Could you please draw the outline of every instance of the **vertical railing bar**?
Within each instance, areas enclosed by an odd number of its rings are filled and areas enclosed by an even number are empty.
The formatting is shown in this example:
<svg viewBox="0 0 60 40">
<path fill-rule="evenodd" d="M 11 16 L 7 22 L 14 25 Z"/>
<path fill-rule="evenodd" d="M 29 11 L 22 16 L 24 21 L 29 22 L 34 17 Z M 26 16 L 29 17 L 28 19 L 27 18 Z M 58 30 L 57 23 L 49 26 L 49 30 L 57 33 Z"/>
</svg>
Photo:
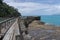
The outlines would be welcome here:
<svg viewBox="0 0 60 40">
<path fill-rule="evenodd" d="M 1 33 L 1 23 L 0 25 L 0 35 Z"/>
</svg>

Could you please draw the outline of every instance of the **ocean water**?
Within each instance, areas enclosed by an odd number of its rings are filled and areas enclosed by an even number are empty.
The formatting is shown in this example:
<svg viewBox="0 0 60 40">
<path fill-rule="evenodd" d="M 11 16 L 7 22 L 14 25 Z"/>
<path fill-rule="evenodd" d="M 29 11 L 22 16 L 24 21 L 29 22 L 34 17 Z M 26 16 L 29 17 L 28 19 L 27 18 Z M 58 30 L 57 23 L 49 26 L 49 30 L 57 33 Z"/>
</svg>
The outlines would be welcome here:
<svg viewBox="0 0 60 40">
<path fill-rule="evenodd" d="M 60 26 L 60 16 L 58 15 L 43 15 L 45 16 L 41 16 L 41 21 L 45 22 L 46 23 L 58 26 Z"/>
</svg>

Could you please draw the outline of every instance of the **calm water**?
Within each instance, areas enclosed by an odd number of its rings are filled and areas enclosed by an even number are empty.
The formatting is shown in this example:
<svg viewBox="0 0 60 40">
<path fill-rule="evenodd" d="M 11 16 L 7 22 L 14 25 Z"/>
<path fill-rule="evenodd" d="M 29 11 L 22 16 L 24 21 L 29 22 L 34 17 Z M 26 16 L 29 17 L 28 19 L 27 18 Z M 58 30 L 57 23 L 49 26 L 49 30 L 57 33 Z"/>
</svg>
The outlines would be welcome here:
<svg viewBox="0 0 60 40">
<path fill-rule="evenodd" d="M 51 24 L 55 25 L 60 26 L 60 16 L 54 15 L 56 16 L 53 15 L 49 16 L 51 15 L 47 16 L 41 16 L 41 21 Z"/>
</svg>

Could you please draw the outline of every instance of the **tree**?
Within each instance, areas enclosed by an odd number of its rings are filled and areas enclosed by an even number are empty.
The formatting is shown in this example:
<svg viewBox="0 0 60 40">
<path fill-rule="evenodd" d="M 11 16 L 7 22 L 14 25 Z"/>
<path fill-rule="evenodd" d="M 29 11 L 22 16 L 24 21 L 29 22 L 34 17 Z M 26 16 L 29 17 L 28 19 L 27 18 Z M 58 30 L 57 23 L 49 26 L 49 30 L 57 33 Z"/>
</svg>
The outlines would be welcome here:
<svg viewBox="0 0 60 40">
<path fill-rule="evenodd" d="M 6 4 L 7 3 L 3 3 L 1 4 L 0 5 L 0 17 L 17 17 L 22 15 L 18 12 L 18 10 L 13 7 Z"/>
<path fill-rule="evenodd" d="M 3 0 L 0 0 L 1 5 L 3 2 Z"/>
</svg>

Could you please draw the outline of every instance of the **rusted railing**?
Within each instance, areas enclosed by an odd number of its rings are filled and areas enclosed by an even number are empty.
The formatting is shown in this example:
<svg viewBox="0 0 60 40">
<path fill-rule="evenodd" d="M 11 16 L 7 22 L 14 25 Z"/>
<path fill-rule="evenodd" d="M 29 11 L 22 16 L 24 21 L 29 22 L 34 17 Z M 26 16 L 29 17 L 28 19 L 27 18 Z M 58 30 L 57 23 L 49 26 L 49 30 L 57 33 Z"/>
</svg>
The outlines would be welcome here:
<svg viewBox="0 0 60 40">
<path fill-rule="evenodd" d="M 0 39 L 2 39 L 6 33 L 15 21 L 15 18 L 10 18 L 1 22 L 0 23 Z"/>
</svg>

